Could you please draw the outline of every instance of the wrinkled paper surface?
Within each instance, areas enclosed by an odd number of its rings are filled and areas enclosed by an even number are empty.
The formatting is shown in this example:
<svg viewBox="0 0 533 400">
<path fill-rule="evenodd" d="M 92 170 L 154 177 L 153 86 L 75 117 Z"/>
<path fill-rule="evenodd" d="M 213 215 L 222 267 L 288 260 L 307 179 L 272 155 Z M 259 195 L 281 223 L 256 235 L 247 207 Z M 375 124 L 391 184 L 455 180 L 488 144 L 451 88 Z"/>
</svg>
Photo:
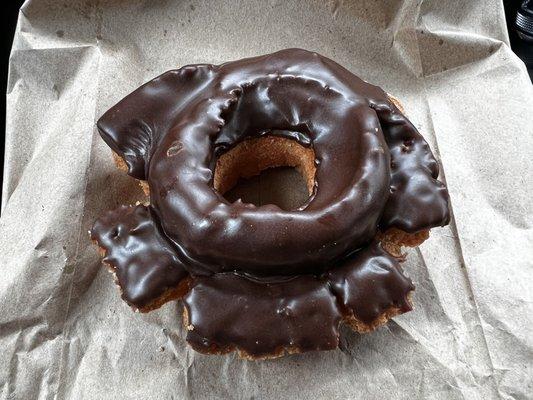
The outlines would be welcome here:
<svg viewBox="0 0 533 400">
<path fill-rule="evenodd" d="M 433 0 L 297 1 L 275 0 L 247 1 L 100 1 L 29 0 L 21 10 L 10 62 L 5 166 L 0 234 L 0 399 L 109 399 L 126 398 L 177 399 L 245 398 L 270 399 L 533 399 L 533 200 L 532 160 L 533 156 L 533 89 L 523 65 L 509 48 L 501 0 Z M 418 249 L 410 249 L 404 268 L 416 284 L 415 311 L 398 317 L 372 334 L 360 335 L 343 328 L 340 350 L 291 356 L 271 361 L 247 362 L 232 356 L 204 356 L 186 347 L 178 303 L 172 302 L 149 314 L 136 314 L 127 307 L 86 234 L 95 219 L 106 210 L 135 201 L 141 194 L 134 180 L 115 168 L 110 151 L 98 135 L 94 123 L 103 112 L 141 84 L 167 70 L 191 63 L 217 63 L 271 52 L 289 46 L 318 51 L 401 99 L 410 118 L 425 136 L 443 166 L 442 179 L 448 183 L 454 218 L 448 227 L 433 230 L 431 238 Z"/>
</svg>

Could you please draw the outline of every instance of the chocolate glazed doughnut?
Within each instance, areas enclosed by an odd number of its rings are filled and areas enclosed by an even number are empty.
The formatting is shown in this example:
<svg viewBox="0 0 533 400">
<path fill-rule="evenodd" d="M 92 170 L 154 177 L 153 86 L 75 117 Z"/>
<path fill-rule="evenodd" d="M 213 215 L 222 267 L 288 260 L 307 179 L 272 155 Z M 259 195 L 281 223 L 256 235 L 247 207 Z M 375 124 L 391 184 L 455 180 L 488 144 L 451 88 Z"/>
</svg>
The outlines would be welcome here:
<svg viewBox="0 0 533 400">
<path fill-rule="evenodd" d="M 449 223 L 448 196 L 445 186 L 437 180 L 438 165 L 424 139 L 383 90 L 365 82 L 331 60 L 306 50 L 292 49 L 258 57 L 218 65 L 193 65 L 170 71 L 143 85 L 105 113 L 97 123 L 102 138 L 125 161 L 130 175 L 149 184 L 150 206 L 124 207 L 98 220 L 90 233 L 106 254 L 105 260 L 115 272 L 126 302 L 145 312 L 172 298 L 184 297 L 188 341 L 198 350 L 215 354 L 237 349 L 244 356 L 255 358 L 309 350 L 334 348 L 338 342 L 338 323 L 343 320 L 359 331 L 368 331 L 397 314 L 411 309 L 407 294 L 415 288 L 403 274 L 396 258 L 385 251 L 404 245 L 417 245 L 426 238 L 429 229 Z M 230 204 L 223 196 L 216 178 L 217 161 L 245 143 L 251 148 L 266 138 L 276 145 L 302 147 L 305 154 L 314 154 L 308 178 L 310 198 L 296 210 L 283 210 L 274 205 L 257 206 L 239 201 Z"/>
</svg>

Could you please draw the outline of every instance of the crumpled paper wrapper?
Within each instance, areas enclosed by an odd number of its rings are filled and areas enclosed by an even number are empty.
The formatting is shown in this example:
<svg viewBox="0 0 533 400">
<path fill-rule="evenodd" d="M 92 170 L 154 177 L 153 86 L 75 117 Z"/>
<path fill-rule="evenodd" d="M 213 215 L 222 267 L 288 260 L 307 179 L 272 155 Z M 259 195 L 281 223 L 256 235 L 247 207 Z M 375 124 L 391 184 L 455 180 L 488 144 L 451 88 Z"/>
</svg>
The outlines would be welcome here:
<svg viewBox="0 0 533 400">
<path fill-rule="evenodd" d="M 533 217 L 533 180 L 531 176 L 533 153 L 533 90 L 523 65 L 510 49 L 500 0 L 287 1 L 283 0 L 241 1 L 77 1 L 29 0 L 21 10 L 10 63 L 5 165 L 0 236 L 0 399 L 115 399 L 120 398 L 183 399 L 243 398 L 302 399 L 533 399 Z M 340 350 L 291 356 L 271 361 L 247 362 L 232 356 L 204 356 L 187 348 L 176 301 L 146 315 L 134 314 L 121 299 L 86 232 L 102 212 L 138 198 L 141 193 L 134 181 L 114 167 L 110 150 L 98 136 L 94 123 L 104 111 L 141 84 L 167 70 L 191 63 L 219 63 L 289 47 L 301 47 L 322 53 L 401 99 L 410 118 L 425 136 L 443 166 L 442 176 L 449 188 L 454 218 L 448 227 L 433 230 L 431 238 L 419 248 L 410 250 L 404 268 L 416 284 L 415 311 L 398 317 L 372 334 L 360 335 L 343 328 Z"/>
</svg>

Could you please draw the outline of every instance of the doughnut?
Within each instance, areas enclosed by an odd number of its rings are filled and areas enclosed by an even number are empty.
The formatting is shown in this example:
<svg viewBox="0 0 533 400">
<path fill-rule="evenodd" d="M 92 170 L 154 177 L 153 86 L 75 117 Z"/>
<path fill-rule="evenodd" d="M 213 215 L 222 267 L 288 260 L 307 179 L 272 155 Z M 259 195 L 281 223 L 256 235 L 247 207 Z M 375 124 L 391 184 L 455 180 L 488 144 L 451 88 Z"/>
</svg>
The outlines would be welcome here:
<svg viewBox="0 0 533 400">
<path fill-rule="evenodd" d="M 335 62 L 316 53 L 298 49 L 289 49 L 270 54 L 217 65 L 205 64 L 190 65 L 167 72 L 141 86 L 104 113 L 96 124 L 100 134 L 128 174 L 140 181 L 150 200 L 146 204 L 124 205 L 99 217 L 90 231 L 91 239 L 97 244 L 118 285 L 123 299 L 135 310 L 148 313 L 170 300 L 181 299 L 188 343 L 199 352 L 216 355 L 236 351 L 242 358 L 261 359 L 314 350 L 332 350 L 339 345 L 339 324 L 344 323 L 360 333 L 371 331 L 412 307 L 410 298 L 414 285 L 401 269 L 402 246 L 415 247 L 428 238 L 430 228 L 447 225 L 450 218 L 448 189 L 438 180 L 439 166 L 426 141 L 404 114 L 398 101 L 378 87 L 365 82 Z M 295 167 L 302 175 L 310 197 L 296 209 L 285 210 L 273 204 L 259 206 L 241 201 L 229 202 L 223 195 L 241 179 L 251 177 L 266 169 L 281 166 Z"/>
</svg>

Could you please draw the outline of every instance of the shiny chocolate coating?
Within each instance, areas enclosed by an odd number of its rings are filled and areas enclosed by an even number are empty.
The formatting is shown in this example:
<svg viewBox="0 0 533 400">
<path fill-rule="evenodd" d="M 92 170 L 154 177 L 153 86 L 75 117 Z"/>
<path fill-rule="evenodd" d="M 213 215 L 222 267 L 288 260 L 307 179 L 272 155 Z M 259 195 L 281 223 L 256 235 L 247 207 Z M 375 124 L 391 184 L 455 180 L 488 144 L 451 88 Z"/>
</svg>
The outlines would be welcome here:
<svg viewBox="0 0 533 400">
<path fill-rule="evenodd" d="M 335 349 L 338 345 L 338 328 L 341 317 L 335 298 L 325 282 L 310 275 L 305 275 L 266 282 L 257 281 L 232 273 L 219 273 L 211 277 L 196 277 L 191 289 L 183 299 L 188 314 L 187 340 L 193 348 L 201 352 L 228 352 L 236 347 L 255 357 L 259 357 L 275 353 L 282 349 L 291 348 L 303 351 Z"/>
<path fill-rule="evenodd" d="M 91 231 L 91 238 L 96 241 L 106 252 L 103 261 L 109 264 L 115 273 L 118 283 L 121 288 L 123 299 L 132 306 L 138 309 L 148 306 L 164 294 L 166 290 L 175 288 L 188 274 L 181 262 L 177 257 L 172 245 L 161 232 L 153 213 L 149 207 L 139 205 L 134 207 L 123 206 L 107 213 L 95 222 Z"/>
<path fill-rule="evenodd" d="M 302 351 L 335 349 L 338 345 L 339 335 L 339 324 L 342 318 L 354 318 L 366 324 L 371 324 L 381 315 L 393 307 L 405 312 L 411 308 L 407 295 L 414 287 L 411 281 L 403 275 L 397 260 L 381 249 L 380 244 L 374 243 L 344 260 L 328 274 L 320 277 L 305 275 L 282 279 L 256 280 L 233 273 L 220 273 L 210 277 L 199 277 L 194 279 L 191 289 L 183 300 L 188 314 L 187 341 L 197 350 L 203 352 L 226 352 L 237 348 L 255 358 L 278 353 L 282 350 L 295 350 Z"/>
<path fill-rule="evenodd" d="M 415 287 L 404 275 L 397 261 L 374 241 L 377 232 L 395 228 L 412 233 L 449 223 L 447 188 L 436 179 L 440 169 L 424 139 L 381 89 L 363 81 L 334 62 L 318 54 L 298 49 L 287 49 L 268 55 L 218 65 L 198 64 L 167 72 L 138 88 L 106 112 L 96 123 L 103 139 L 127 163 L 130 176 L 149 182 L 150 206 L 121 207 L 96 220 L 90 235 L 107 253 L 105 260 L 114 268 L 126 302 L 141 309 L 160 301 L 166 291 L 190 280 L 189 290 L 183 299 L 188 321 L 187 339 L 195 349 L 205 352 L 224 352 L 237 349 L 254 358 L 287 351 L 326 350 L 338 346 L 338 327 L 342 320 L 372 329 L 387 316 L 411 310 L 408 295 Z M 295 210 L 283 210 L 274 205 L 259 206 L 228 201 L 213 188 L 214 167 L 218 156 L 244 140 L 269 134 L 280 135 L 314 148 L 317 166 L 314 190 L 307 203 Z"/>
<path fill-rule="evenodd" d="M 448 194 L 443 184 L 437 181 L 438 165 L 424 139 L 394 105 L 383 90 L 363 81 L 336 63 L 318 54 L 298 49 L 287 49 L 272 54 L 218 65 L 205 64 L 188 66 L 168 72 L 147 83 L 126 97 L 103 115 L 97 125 L 104 140 L 127 162 L 131 176 L 149 181 L 151 204 L 161 224 L 162 231 L 172 242 L 183 265 L 194 275 L 235 270 L 261 276 L 280 275 L 317 274 L 329 268 L 339 259 L 370 242 L 378 230 L 396 227 L 411 233 L 445 224 L 449 221 Z M 218 155 L 247 138 L 268 134 L 273 131 L 315 149 L 317 168 L 314 194 L 301 209 L 285 211 L 274 205 L 256 206 L 239 202 L 230 203 L 212 188 L 213 170 Z"/>
<path fill-rule="evenodd" d="M 411 307 L 407 294 L 415 288 L 410 279 L 404 276 L 398 261 L 383 250 L 380 245 L 375 243 L 348 257 L 338 266 L 329 271 L 326 276 L 332 291 L 347 314 L 366 324 L 370 324 L 386 311 L 392 308 L 405 312 L 410 311 Z"/>
</svg>

